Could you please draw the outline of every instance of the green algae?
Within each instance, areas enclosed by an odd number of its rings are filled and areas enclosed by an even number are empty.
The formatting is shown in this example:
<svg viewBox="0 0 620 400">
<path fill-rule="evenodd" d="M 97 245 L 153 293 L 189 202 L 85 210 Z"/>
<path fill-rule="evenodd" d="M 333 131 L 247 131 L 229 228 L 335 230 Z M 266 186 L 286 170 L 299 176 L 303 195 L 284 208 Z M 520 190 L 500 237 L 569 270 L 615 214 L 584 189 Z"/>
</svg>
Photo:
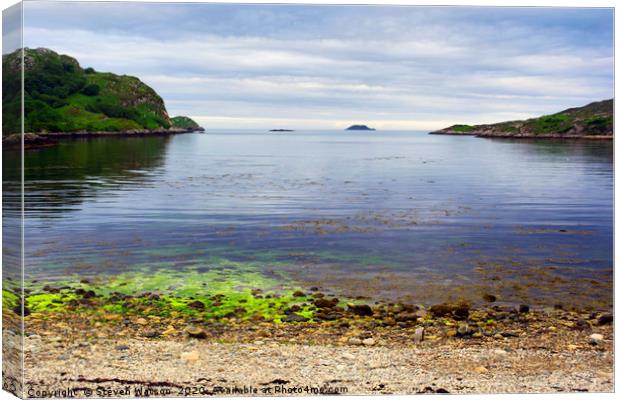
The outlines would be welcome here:
<svg viewBox="0 0 620 400">
<path fill-rule="evenodd" d="M 75 293 L 37 293 L 26 297 L 26 306 L 33 312 L 43 312 L 63 309 L 65 305 L 69 300 L 76 299 Z"/>
<path fill-rule="evenodd" d="M 183 271 L 166 268 L 155 269 L 145 264 L 140 270 L 112 276 L 97 276 L 87 279 L 77 277 L 51 282 L 34 282 L 29 285 L 30 294 L 26 298 L 26 304 L 33 313 L 43 313 L 59 311 L 78 312 L 89 312 L 97 315 L 116 314 L 168 317 L 174 315 L 211 320 L 224 320 L 233 318 L 240 321 L 249 320 L 258 321 L 267 320 L 279 323 L 286 315 L 285 311 L 294 306 L 294 312 L 312 320 L 316 307 L 312 304 L 313 298 L 299 293 L 300 287 L 283 272 L 271 272 L 267 275 L 259 271 L 265 265 L 254 262 L 237 262 L 219 259 L 217 263 L 184 267 Z M 282 265 L 268 264 L 274 270 Z M 91 292 L 87 297 L 83 297 L 85 292 Z"/>
<path fill-rule="evenodd" d="M 2 301 L 3 309 L 12 309 L 16 308 L 19 304 L 20 300 L 19 296 L 6 289 L 2 289 Z"/>
</svg>

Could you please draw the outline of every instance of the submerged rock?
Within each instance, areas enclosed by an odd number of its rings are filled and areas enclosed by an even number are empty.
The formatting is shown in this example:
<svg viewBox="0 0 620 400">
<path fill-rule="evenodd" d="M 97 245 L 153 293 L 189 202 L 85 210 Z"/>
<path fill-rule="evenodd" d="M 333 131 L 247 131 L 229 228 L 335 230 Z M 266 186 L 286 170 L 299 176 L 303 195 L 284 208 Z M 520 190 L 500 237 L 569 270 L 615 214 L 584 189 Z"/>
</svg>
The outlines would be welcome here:
<svg viewBox="0 0 620 400">
<path fill-rule="evenodd" d="M 395 321 L 399 323 L 403 322 L 406 323 L 413 323 L 417 321 L 418 317 L 419 316 L 415 313 L 411 312 L 401 312 L 394 317 Z"/>
<path fill-rule="evenodd" d="M 292 323 L 293 322 L 306 322 L 310 319 L 299 314 L 293 313 L 288 315 L 282 319 L 282 322 Z"/>
<path fill-rule="evenodd" d="M 531 310 L 530 309 L 529 305 L 523 304 L 522 303 L 519 307 L 518 311 L 521 313 L 527 313 Z"/>
<path fill-rule="evenodd" d="M 284 313 L 287 315 L 301 311 L 301 307 L 299 305 L 295 304 L 293 305 L 291 305 L 288 309 L 284 310 Z"/>
<path fill-rule="evenodd" d="M 450 304 L 444 303 L 431 306 L 429 310 L 432 315 L 436 317 L 443 317 L 447 316 L 451 314 L 455 319 L 460 320 L 466 319 L 469 315 L 470 305 L 465 302 L 461 302 L 456 304 Z"/>
<path fill-rule="evenodd" d="M 481 297 L 483 297 L 483 301 L 484 300 L 491 303 L 496 301 L 497 299 L 497 297 L 496 296 L 491 294 L 486 293 Z"/>
<path fill-rule="evenodd" d="M 195 300 L 195 301 L 189 303 L 186 305 L 190 308 L 199 309 L 204 309 L 205 307 L 204 303 L 200 302 L 202 301 Z"/>
<path fill-rule="evenodd" d="M 348 311 L 356 315 L 363 316 L 372 316 L 373 312 L 372 308 L 368 305 L 364 304 L 359 305 L 353 304 L 348 304 L 347 307 L 348 307 Z"/>
<path fill-rule="evenodd" d="M 453 308 L 452 313 L 455 319 L 465 319 L 469 316 L 470 306 L 468 303 L 459 303 L 453 306 Z"/>
<path fill-rule="evenodd" d="M 42 289 L 44 291 L 50 293 L 59 293 L 61 289 L 53 287 L 49 285 L 45 285 Z"/>
<path fill-rule="evenodd" d="M 317 313 L 313 316 L 317 319 L 323 320 L 326 321 L 333 321 L 342 318 L 341 314 L 337 312 L 330 312 L 326 314 L 321 313 Z"/>
<path fill-rule="evenodd" d="M 439 304 L 431 306 L 429 310 L 433 316 L 438 317 L 443 317 L 449 314 L 451 314 L 453 308 L 449 305 L 444 303 L 443 304 Z"/>
<path fill-rule="evenodd" d="M 330 299 L 322 298 L 317 298 L 314 302 L 313 304 L 318 308 L 331 308 L 336 307 L 339 301 L 337 298 Z"/>
</svg>

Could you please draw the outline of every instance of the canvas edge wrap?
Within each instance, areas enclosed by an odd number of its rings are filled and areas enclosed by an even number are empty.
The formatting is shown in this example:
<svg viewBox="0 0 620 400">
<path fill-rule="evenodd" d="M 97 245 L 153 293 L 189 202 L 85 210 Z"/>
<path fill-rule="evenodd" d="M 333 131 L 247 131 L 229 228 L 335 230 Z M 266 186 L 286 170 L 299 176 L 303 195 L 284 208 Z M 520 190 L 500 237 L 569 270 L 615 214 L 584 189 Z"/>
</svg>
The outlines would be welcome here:
<svg viewBox="0 0 620 400">
<path fill-rule="evenodd" d="M 3 10 L 3 55 L 18 50 L 21 54 L 18 68 L 21 72 L 19 86 L 19 106 L 17 110 L 8 107 L 3 95 L 3 122 L 7 115 L 13 113 L 12 120 L 19 120 L 20 136 L 20 142 L 17 148 L 8 149 L 3 146 L 3 152 L 8 151 L 18 152 L 20 160 L 19 171 L 8 171 L 3 168 L 3 187 L 5 181 L 4 177 L 9 174 L 19 176 L 20 188 L 13 188 L 13 192 L 18 192 L 19 196 L 3 197 L 2 218 L 2 241 L 3 245 L 2 266 L 3 305 L 2 334 L 3 367 L 2 372 L 4 390 L 20 398 L 26 397 L 24 377 L 24 315 L 26 308 L 24 302 L 24 234 L 23 224 L 24 210 L 24 121 L 23 117 L 24 107 L 24 101 L 23 14 L 23 1 L 12 6 Z M 8 82 L 3 78 L 3 86 L 14 82 Z"/>
</svg>

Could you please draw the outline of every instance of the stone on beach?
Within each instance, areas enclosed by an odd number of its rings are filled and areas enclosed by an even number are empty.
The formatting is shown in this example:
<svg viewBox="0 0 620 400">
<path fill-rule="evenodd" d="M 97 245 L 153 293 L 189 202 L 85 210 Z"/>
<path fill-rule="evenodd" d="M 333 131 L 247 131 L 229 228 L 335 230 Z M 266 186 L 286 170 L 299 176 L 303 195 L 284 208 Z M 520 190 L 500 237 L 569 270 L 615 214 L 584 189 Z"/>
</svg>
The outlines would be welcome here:
<svg viewBox="0 0 620 400">
<path fill-rule="evenodd" d="M 337 298 L 329 299 L 323 298 L 325 297 L 319 297 L 321 298 L 317 298 L 314 302 L 314 305 L 318 308 L 331 308 L 336 307 L 339 301 Z"/>
<path fill-rule="evenodd" d="M 604 314 L 600 316 L 597 321 L 598 325 L 602 325 L 611 324 L 613 321 L 613 315 L 611 314 Z"/>
<path fill-rule="evenodd" d="M 589 338 L 588 343 L 592 345 L 598 345 L 602 343 L 604 339 L 603 335 L 596 333 L 592 334 L 587 338 Z"/>
<path fill-rule="evenodd" d="M 349 311 L 354 314 L 356 315 L 363 316 L 372 316 L 373 312 L 372 308 L 368 305 L 364 304 L 356 305 L 358 304 L 348 304 L 347 306 Z"/>
<path fill-rule="evenodd" d="M 189 337 L 201 339 L 207 338 L 207 334 L 202 328 L 194 326 L 191 326 L 186 329 L 186 333 L 187 333 Z"/>
<path fill-rule="evenodd" d="M 373 338 L 367 338 L 363 340 L 362 339 L 362 344 L 366 346 L 371 346 L 375 345 L 376 342 L 375 341 Z"/>
<path fill-rule="evenodd" d="M 414 343 L 418 344 L 422 342 L 424 339 L 424 335 L 425 331 L 423 327 L 417 327 L 414 334 Z"/>
<path fill-rule="evenodd" d="M 189 352 L 185 352 L 181 353 L 181 359 L 186 362 L 189 363 L 195 362 L 199 360 L 199 353 L 196 351 L 193 351 Z"/>
</svg>

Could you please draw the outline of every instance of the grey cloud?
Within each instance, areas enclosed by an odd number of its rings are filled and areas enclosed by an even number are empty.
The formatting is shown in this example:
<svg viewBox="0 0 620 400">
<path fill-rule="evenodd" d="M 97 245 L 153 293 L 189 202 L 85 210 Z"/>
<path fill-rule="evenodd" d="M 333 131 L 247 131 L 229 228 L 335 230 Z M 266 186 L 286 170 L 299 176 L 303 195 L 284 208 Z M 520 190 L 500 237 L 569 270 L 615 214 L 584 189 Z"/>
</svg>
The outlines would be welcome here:
<svg viewBox="0 0 620 400">
<path fill-rule="evenodd" d="M 98 18 L 92 7 L 80 14 L 80 22 L 74 25 L 40 20 L 31 11 L 31 24 L 27 26 L 25 40 L 28 46 L 44 46 L 75 56 L 87 67 L 139 76 L 162 94 L 172 114 L 189 114 L 224 124 L 263 120 L 268 116 L 300 121 L 309 119 L 317 126 L 332 126 L 334 119 L 368 117 L 405 127 L 436 128 L 447 121 L 477 123 L 536 115 L 612 96 L 613 58 L 610 31 L 603 24 L 590 27 L 577 19 L 575 13 L 562 10 L 556 12 L 515 9 L 502 11 L 471 8 L 457 10 L 431 9 L 349 7 L 275 7 L 237 6 L 197 8 L 205 12 L 189 16 L 187 7 L 166 8 L 166 17 L 141 6 L 130 6 L 123 15 L 117 7 L 99 9 Z M 128 26 L 127 18 L 138 13 L 145 14 L 132 28 Z M 597 12 L 585 17 L 605 22 L 607 14 Z M 47 4 L 46 10 L 55 15 L 60 12 Z M 77 12 L 66 11 L 64 18 L 75 17 Z M 185 17 L 186 24 L 170 24 Z M 598 35 L 601 39 L 593 45 L 592 37 Z M 162 27 L 158 33 L 151 33 L 158 26 Z M 93 26 L 85 26 L 85 21 L 92 21 Z"/>
</svg>

